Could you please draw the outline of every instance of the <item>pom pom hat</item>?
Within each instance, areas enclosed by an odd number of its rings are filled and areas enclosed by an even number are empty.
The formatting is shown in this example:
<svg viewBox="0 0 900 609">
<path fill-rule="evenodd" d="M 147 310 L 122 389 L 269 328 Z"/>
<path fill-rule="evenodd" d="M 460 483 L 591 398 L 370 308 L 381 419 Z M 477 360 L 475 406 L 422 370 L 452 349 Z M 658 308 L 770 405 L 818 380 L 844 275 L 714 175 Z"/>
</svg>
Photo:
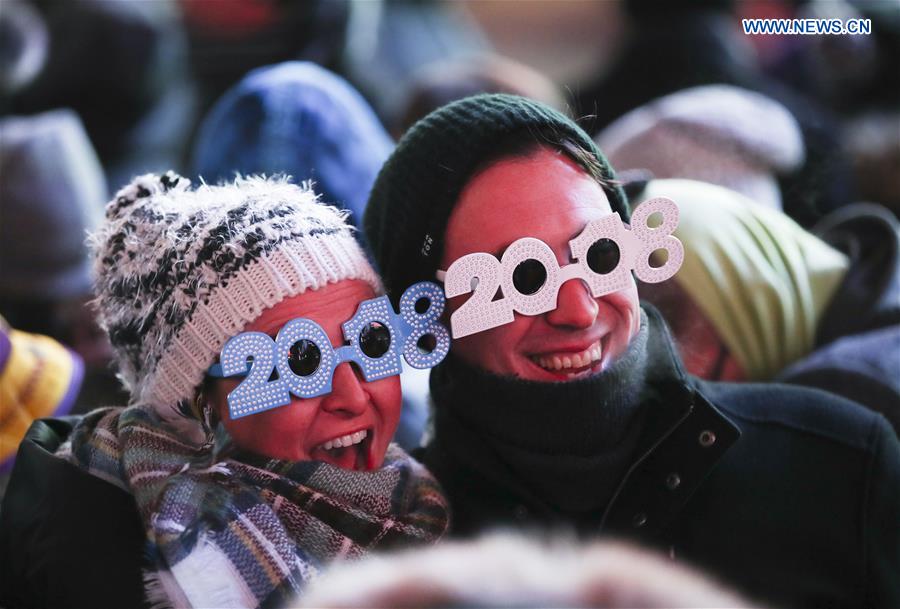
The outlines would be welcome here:
<svg viewBox="0 0 900 609">
<path fill-rule="evenodd" d="M 209 366 L 214 363 L 225 342 L 270 307 L 289 297 L 347 279 L 365 280 L 380 294 L 380 283 L 339 210 L 319 203 L 311 189 L 292 184 L 283 178 L 240 177 L 232 184 L 191 188 L 190 181 L 171 172 L 161 176 L 143 175 L 121 190 L 106 207 L 106 222 L 92 238 L 97 298 L 102 323 L 108 331 L 124 383 L 132 393 L 132 403 L 147 403 L 188 438 L 200 441 L 201 427 L 189 408 Z"/>
</svg>

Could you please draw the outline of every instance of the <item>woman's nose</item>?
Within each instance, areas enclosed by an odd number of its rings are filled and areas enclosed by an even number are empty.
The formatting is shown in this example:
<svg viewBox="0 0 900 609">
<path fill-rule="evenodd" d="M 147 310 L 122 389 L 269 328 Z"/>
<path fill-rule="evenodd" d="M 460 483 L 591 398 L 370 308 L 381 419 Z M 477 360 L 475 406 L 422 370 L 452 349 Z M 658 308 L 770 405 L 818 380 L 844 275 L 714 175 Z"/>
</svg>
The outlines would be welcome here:
<svg viewBox="0 0 900 609">
<path fill-rule="evenodd" d="M 577 329 L 584 329 L 593 325 L 597 318 L 599 311 L 599 305 L 590 292 L 588 287 L 582 280 L 573 279 L 563 283 L 558 292 L 556 308 L 546 314 L 546 319 L 551 325 Z"/>
<path fill-rule="evenodd" d="M 349 417 L 357 416 L 364 412 L 369 402 L 369 396 L 363 385 L 364 381 L 350 363 L 345 362 L 336 367 L 332 380 L 332 391 L 324 397 L 321 406 L 323 410 Z"/>
</svg>

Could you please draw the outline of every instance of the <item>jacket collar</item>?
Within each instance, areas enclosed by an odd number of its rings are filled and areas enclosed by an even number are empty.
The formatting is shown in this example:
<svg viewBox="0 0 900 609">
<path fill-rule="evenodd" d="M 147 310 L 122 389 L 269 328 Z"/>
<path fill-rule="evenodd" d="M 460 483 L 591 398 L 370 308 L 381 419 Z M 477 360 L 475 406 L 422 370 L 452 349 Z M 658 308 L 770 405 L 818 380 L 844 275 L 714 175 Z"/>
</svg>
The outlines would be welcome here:
<svg viewBox="0 0 900 609">
<path fill-rule="evenodd" d="M 644 426 L 626 474 L 613 493 L 604 513 L 576 519 L 549 510 L 508 470 L 496 471 L 485 465 L 496 457 L 485 443 L 469 443 L 464 451 L 450 445 L 452 435 L 438 431 L 429 444 L 417 454 L 445 487 L 454 510 L 453 530 L 457 534 L 471 534 L 490 524 L 547 524 L 576 527 L 587 533 L 610 532 L 627 537 L 651 540 L 672 521 L 727 451 L 739 438 L 740 430 L 701 394 L 696 380 L 685 373 L 668 330 L 659 313 L 652 306 L 643 305 L 649 325 L 647 391 L 641 398 L 648 401 Z M 463 428 L 461 434 L 478 437 L 478 430 Z M 439 417 L 441 408 L 453 408 L 453 403 L 437 403 Z M 492 474 L 504 473 L 500 480 Z"/>
</svg>

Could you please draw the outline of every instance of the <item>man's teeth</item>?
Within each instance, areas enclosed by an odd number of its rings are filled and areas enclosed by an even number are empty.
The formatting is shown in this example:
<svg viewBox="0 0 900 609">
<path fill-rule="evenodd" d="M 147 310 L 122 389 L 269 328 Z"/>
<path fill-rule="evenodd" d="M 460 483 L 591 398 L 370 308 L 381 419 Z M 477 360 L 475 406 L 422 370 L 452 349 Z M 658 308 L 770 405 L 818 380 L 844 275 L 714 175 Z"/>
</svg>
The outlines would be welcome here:
<svg viewBox="0 0 900 609">
<path fill-rule="evenodd" d="M 557 371 L 581 368 L 591 365 L 601 359 L 602 351 L 599 341 L 582 352 L 573 354 L 558 355 L 536 356 L 532 357 L 533 361 L 546 370 Z"/>
<path fill-rule="evenodd" d="M 368 433 L 367 430 L 362 430 L 357 432 L 336 438 L 325 442 L 321 447 L 325 450 L 329 450 L 333 448 L 337 448 L 346 447 L 357 444 L 367 437 Z"/>
</svg>

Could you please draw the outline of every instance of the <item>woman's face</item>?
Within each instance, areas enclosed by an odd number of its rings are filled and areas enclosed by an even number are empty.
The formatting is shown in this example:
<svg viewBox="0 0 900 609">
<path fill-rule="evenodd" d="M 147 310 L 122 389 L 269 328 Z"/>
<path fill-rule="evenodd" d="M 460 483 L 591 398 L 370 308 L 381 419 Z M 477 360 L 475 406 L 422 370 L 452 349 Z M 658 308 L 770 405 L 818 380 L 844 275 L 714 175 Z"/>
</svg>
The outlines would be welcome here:
<svg viewBox="0 0 900 609">
<path fill-rule="evenodd" d="M 578 235 L 588 223 L 613 214 L 610 204 L 601 186 L 567 157 L 544 148 L 526 157 L 502 159 L 474 177 L 464 189 L 451 215 L 446 234 L 442 268 L 447 269 L 458 258 L 474 252 L 487 252 L 499 257 L 510 244 L 522 237 L 536 237 L 552 248 L 561 267 L 570 263 L 569 241 Z M 538 381 L 562 381 L 592 375 L 604 370 L 623 354 L 639 328 L 640 319 L 637 289 L 632 279 L 625 289 L 595 298 L 582 280 L 570 280 L 560 286 L 555 309 L 542 315 L 528 316 L 516 314 L 513 322 L 455 340 L 452 351 L 471 364 L 496 374 Z M 453 313 L 468 297 L 457 297 L 448 301 L 448 312 Z"/>
<path fill-rule="evenodd" d="M 227 397 L 242 379 L 219 379 L 213 383 L 208 399 L 219 415 L 236 446 L 265 456 L 294 461 L 314 460 L 326 462 L 346 469 L 371 470 L 381 466 L 385 452 L 398 424 L 401 405 L 400 377 L 394 376 L 366 383 L 356 366 L 343 362 L 335 370 L 330 394 L 304 399 L 294 397 L 289 405 L 234 419 L 229 416 Z M 338 347 L 344 344 L 341 324 L 353 316 L 360 302 L 376 296 L 370 285 L 362 280 L 344 280 L 288 299 L 265 311 L 243 330 L 262 332 L 275 337 L 281 327 L 291 320 L 302 317 L 318 323 L 327 334 L 333 346 Z"/>
</svg>

